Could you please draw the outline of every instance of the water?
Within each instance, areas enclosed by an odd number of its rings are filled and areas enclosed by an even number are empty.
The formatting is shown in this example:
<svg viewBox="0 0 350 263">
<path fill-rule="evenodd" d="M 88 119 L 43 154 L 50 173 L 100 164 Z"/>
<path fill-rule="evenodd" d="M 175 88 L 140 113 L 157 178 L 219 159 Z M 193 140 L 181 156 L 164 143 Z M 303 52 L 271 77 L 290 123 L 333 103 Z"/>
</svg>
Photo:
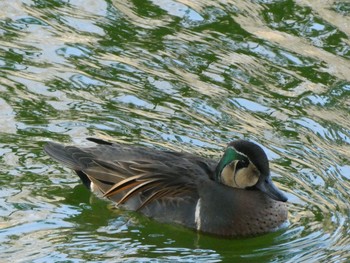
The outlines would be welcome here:
<svg viewBox="0 0 350 263">
<path fill-rule="evenodd" d="M 348 1 L 285 0 L 225 1 L 102 1 L 2 0 L 0 14 L 0 183 L 0 262 L 171 262 L 175 260 L 183 262 L 307 262 L 347 262 L 350 258 L 349 218 L 350 190 L 350 5 Z M 208 157 L 219 157 L 225 144 L 234 139 L 245 138 L 256 142 L 264 147 L 270 160 L 274 181 L 289 197 L 289 225 L 283 230 L 260 237 L 234 240 L 202 235 L 180 227 L 160 224 L 134 213 L 117 210 L 108 202 L 90 195 L 73 173 L 47 157 L 41 149 L 47 140 L 84 145 L 87 136 L 91 136 L 160 148 L 189 151 Z"/>
</svg>

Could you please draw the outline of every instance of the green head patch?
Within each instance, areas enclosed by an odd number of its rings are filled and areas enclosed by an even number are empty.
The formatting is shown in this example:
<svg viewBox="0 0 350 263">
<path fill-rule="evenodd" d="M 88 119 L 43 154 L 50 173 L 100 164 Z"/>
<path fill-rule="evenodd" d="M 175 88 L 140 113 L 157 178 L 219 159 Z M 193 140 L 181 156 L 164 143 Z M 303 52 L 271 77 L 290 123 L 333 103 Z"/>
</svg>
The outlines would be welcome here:
<svg viewBox="0 0 350 263">
<path fill-rule="evenodd" d="M 218 164 L 216 168 L 215 175 L 215 179 L 218 181 L 220 181 L 221 174 L 224 168 L 231 163 L 236 160 L 246 161 L 249 162 L 248 157 L 243 154 L 237 151 L 236 150 L 236 149 L 230 146 L 228 146 L 223 156 Z"/>
</svg>

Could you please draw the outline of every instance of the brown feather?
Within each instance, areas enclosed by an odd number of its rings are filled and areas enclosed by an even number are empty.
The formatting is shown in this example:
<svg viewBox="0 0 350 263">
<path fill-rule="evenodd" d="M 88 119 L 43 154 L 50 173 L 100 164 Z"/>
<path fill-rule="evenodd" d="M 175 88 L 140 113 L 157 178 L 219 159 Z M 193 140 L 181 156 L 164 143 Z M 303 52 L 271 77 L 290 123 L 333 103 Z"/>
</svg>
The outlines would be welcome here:
<svg viewBox="0 0 350 263">
<path fill-rule="evenodd" d="M 143 193 L 141 192 L 147 190 L 154 187 L 152 187 L 157 180 L 151 180 L 149 181 L 139 182 L 139 184 L 132 188 L 129 192 L 124 195 L 118 203 L 118 205 L 125 203 L 128 199 L 139 193 Z"/>
<path fill-rule="evenodd" d="M 129 188 L 133 186 L 133 185 L 137 185 L 139 183 L 135 180 L 139 178 L 139 175 L 136 175 L 123 180 L 119 182 L 112 186 L 109 190 L 104 193 L 104 197 L 110 197 L 116 194 L 121 191 Z M 123 190 L 120 190 L 121 189 Z"/>
<path fill-rule="evenodd" d="M 160 190 L 153 193 L 145 200 L 142 203 L 137 209 L 138 210 L 142 209 L 144 207 L 153 201 L 161 198 L 168 195 L 171 191 L 170 189 L 167 190 Z"/>
</svg>

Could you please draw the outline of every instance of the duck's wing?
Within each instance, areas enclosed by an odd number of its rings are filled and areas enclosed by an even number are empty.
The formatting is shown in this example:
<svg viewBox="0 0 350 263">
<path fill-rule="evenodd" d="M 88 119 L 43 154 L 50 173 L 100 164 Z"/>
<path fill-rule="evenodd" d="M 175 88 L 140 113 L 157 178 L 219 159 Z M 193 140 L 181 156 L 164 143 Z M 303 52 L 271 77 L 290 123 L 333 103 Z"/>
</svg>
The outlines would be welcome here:
<svg viewBox="0 0 350 263">
<path fill-rule="evenodd" d="M 104 193 L 104 196 L 111 198 L 121 196 L 117 202 L 121 204 L 127 203 L 131 198 L 136 197 L 139 199 L 139 205 L 137 209 L 140 209 L 155 200 L 168 199 L 175 199 L 179 200 L 184 197 L 197 196 L 197 185 L 196 183 L 199 178 L 195 178 L 194 170 L 190 170 L 172 163 L 160 162 L 139 161 L 137 162 L 122 162 L 122 165 L 127 168 L 129 172 L 134 174 L 134 175 L 117 183 Z"/>
<path fill-rule="evenodd" d="M 138 209 L 142 208 L 155 200 L 180 200 L 187 197 L 197 196 L 197 184 L 198 180 L 209 179 L 209 175 L 213 170 L 211 162 L 208 164 L 205 159 L 198 157 L 189 158 L 186 154 L 156 151 L 149 152 L 146 148 L 103 143 L 89 148 L 81 148 L 73 146 L 66 146 L 55 143 L 48 143 L 45 147 L 45 151 L 52 157 L 77 172 L 85 185 L 97 187 L 103 195 L 115 201 L 119 204 L 125 204 L 132 200 L 134 209 Z"/>
</svg>

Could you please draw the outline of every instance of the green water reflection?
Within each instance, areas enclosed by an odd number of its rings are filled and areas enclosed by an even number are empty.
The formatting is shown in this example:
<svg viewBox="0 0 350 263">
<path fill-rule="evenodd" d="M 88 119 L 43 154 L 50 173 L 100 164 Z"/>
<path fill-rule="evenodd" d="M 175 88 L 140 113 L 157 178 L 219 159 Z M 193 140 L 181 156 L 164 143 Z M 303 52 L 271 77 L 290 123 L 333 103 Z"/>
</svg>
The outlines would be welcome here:
<svg viewBox="0 0 350 263">
<path fill-rule="evenodd" d="M 214 262 L 220 261 L 259 262 L 345 262 L 349 259 L 350 243 L 349 239 L 350 117 L 349 5 L 347 1 L 170 1 L 90 1 L 53 1 L 17 0 L 2 6 L 0 13 L 0 216 L 0 261 L 27 262 L 120 262 L 151 261 Z M 232 139 L 245 138 L 256 142 L 264 147 L 271 162 L 272 174 L 279 187 L 287 193 L 289 200 L 289 225 L 283 230 L 261 237 L 233 240 L 198 234 L 180 227 L 160 224 L 134 213 L 117 210 L 108 202 L 94 197 L 82 186 L 76 176 L 47 157 L 41 149 L 48 140 L 84 145 L 87 136 L 96 136 L 117 141 L 192 152 L 217 159 L 223 147 Z"/>
</svg>

